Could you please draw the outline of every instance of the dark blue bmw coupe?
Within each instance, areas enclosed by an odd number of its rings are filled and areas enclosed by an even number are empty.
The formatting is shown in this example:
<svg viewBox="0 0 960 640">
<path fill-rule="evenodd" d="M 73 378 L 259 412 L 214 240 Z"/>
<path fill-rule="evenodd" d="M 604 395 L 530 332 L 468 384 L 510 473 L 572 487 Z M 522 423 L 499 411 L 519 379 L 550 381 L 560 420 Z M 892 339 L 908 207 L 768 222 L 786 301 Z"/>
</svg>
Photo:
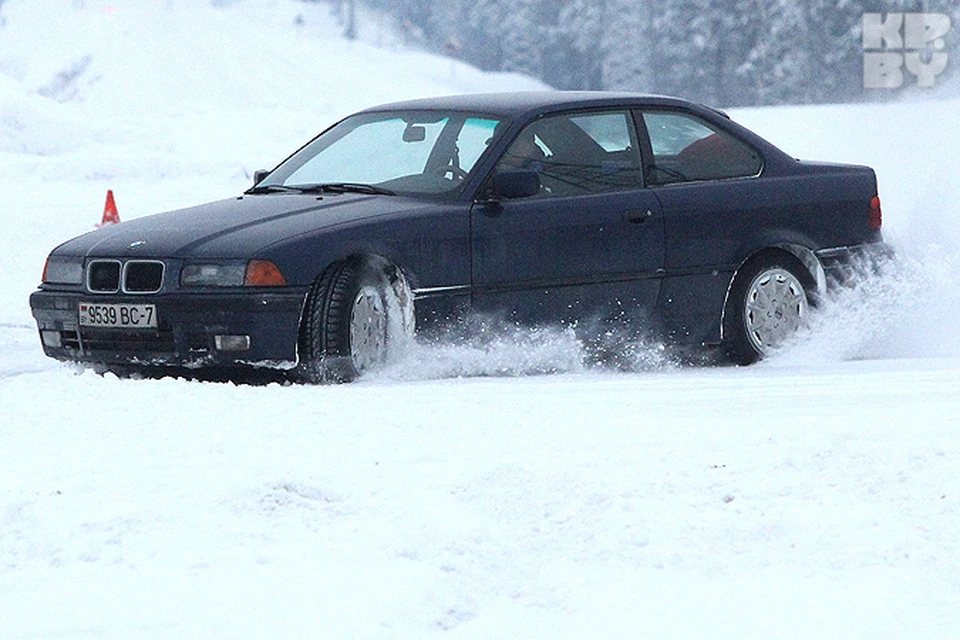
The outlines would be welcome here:
<svg viewBox="0 0 960 640">
<path fill-rule="evenodd" d="M 62 244 L 49 255 L 40 287 L 29 299 L 47 356 L 119 367 L 268 367 L 290 371 L 307 380 L 350 380 L 384 363 L 394 346 L 418 332 L 461 321 L 469 314 L 495 314 L 517 324 L 574 326 L 588 341 L 611 324 L 656 334 L 671 344 L 718 346 L 733 362 L 750 363 L 770 352 L 801 326 L 815 297 L 855 253 L 882 248 L 880 208 L 875 173 L 868 167 L 798 161 L 711 108 L 674 98 L 620 94 L 547 92 L 458 96 L 372 107 L 334 124 L 271 171 L 258 173 L 253 188 L 235 198 L 105 227 Z"/>
</svg>

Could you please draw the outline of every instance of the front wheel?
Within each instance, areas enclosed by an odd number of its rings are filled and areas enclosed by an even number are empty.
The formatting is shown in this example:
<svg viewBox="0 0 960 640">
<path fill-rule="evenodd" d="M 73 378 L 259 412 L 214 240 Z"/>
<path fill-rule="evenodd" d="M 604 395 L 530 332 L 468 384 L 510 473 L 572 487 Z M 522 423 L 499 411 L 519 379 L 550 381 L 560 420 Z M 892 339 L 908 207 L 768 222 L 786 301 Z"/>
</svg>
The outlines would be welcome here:
<svg viewBox="0 0 960 640">
<path fill-rule="evenodd" d="M 314 284 L 307 300 L 301 332 L 301 373 L 310 382 L 348 382 L 383 366 L 413 335 L 412 294 L 400 270 L 379 259 L 354 259 L 331 265 Z"/>
<path fill-rule="evenodd" d="M 808 291 L 811 287 L 805 269 L 795 260 L 784 256 L 763 259 L 749 265 L 737 276 L 731 289 L 724 321 L 724 334 L 728 354 L 733 361 L 740 364 L 750 364 L 768 355 L 773 351 L 782 346 L 806 324 L 810 307 Z"/>
</svg>

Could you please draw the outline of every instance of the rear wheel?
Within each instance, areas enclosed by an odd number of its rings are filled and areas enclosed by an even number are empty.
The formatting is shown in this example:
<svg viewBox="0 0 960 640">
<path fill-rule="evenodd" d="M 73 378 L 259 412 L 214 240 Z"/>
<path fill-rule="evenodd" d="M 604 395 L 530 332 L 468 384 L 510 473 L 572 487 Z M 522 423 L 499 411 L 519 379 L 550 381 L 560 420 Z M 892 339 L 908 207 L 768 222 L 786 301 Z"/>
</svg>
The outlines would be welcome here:
<svg viewBox="0 0 960 640">
<path fill-rule="evenodd" d="M 331 265 L 314 284 L 307 300 L 301 332 L 301 370 L 306 380 L 314 382 L 349 382 L 364 374 L 381 368 L 413 335 L 412 295 L 403 276 L 397 268 L 379 259 L 352 259 Z"/>
<path fill-rule="evenodd" d="M 806 269 L 793 257 L 783 254 L 766 257 L 749 264 L 738 274 L 731 290 L 724 319 L 724 333 L 728 356 L 738 364 L 750 364 L 768 355 L 776 349 L 782 346 L 806 324 L 810 306 L 809 293 L 813 286 Z"/>
</svg>

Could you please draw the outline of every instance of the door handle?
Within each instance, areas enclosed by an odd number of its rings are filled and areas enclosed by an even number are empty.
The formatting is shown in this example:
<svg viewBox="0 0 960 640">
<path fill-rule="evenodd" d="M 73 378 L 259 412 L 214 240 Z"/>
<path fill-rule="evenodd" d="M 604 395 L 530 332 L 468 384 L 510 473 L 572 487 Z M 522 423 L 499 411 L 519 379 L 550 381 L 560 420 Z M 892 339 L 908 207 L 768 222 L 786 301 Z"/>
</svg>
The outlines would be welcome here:
<svg viewBox="0 0 960 640">
<path fill-rule="evenodd" d="M 623 214 L 624 219 L 628 222 L 634 224 L 641 224 L 654 215 L 652 210 L 648 209 L 644 211 L 630 211 Z"/>
</svg>

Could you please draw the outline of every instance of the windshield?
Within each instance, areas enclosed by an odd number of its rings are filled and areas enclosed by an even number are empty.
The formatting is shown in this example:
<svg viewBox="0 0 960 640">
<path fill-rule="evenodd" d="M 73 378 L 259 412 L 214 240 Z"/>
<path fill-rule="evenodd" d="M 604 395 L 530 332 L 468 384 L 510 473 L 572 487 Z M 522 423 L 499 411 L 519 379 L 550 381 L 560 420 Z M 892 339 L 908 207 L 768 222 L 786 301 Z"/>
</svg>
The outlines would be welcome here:
<svg viewBox="0 0 960 640">
<path fill-rule="evenodd" d="M 376 187 L 374 192 L 424 196 L 450 194 L 457 191 L 491 143 L 502 121 L 488 116 L 464 113 L 427 111 L 423 112 L 387 112 L 360 114 L 345 119 L 311 142 L 282 164 L 254 189 L 263 193 L 293 190 L 318 190 L 332 185 L 336 188 Z"/>
</svg>

